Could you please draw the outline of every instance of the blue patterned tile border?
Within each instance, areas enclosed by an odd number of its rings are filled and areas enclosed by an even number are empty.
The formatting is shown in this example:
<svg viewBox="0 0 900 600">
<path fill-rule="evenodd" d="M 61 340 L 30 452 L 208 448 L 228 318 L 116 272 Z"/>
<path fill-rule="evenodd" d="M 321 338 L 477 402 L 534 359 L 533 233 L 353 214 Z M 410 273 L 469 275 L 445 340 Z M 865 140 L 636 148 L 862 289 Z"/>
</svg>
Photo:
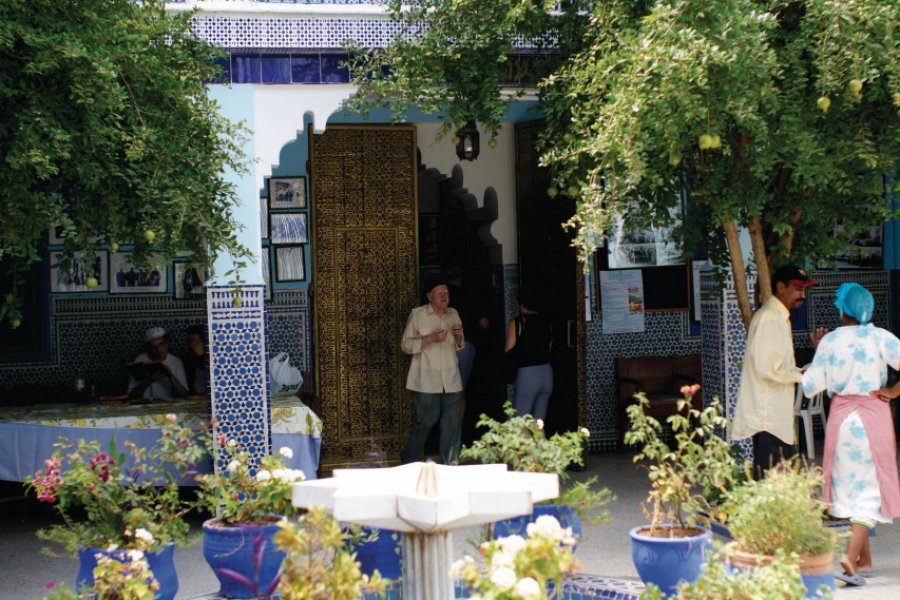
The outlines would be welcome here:
<svg viewBox="0 0 900 600">
<path fill-rule="evenodd" d="M 236 440 L 241 450 L 248 452 L 252 461 L 256 463 L 271 452 L 269 384 L 267 370 L 267 353 L 265 325 L 265 285 L 207 287 L 207 301 L 211 371 L 211 415 L 214 421 L 213 436 L 223 434 L 230 440 Z M 226 450 L 216 458 L 215 471 L 223 470 L 232 457 Z"/>
</svg>

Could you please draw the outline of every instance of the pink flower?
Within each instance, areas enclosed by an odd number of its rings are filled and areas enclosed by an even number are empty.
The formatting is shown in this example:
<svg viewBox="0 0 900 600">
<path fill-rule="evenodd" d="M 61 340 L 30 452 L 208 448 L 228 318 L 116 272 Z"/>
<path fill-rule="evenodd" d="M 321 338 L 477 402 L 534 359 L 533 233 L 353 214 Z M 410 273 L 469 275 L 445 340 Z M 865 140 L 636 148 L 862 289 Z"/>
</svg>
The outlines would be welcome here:
<svg viewBox="0 0 900 600">
<path fill-rule="evenodd" d="M 165 419 L 169 422 L 174 424 L 177 420 L 177 416 L 173 413 L 169 413 L 165 415 Z"/>
<path fill-rule="evenodd" d="M 44 584 L 45 589 L 49 589 L 47 590 L 54 588 L 56 584 L 57 583 L 53 581 L 49 581 Z"/>
<path fill-rule="evenodd" d="M 227 443 L 227 436 L 223 433 L 221 434 L 220 434 L 218 438 L 218 442 L 220 447 L 224 447 Z"/>
<path fill-rule="evenodd" d="M 699 391 L 701 386 L 698 384 L 691 385 L 685 385 L 680 388 L 680 393 L 684 396 L 689 399 L 693 397 Z"/>
</svg>

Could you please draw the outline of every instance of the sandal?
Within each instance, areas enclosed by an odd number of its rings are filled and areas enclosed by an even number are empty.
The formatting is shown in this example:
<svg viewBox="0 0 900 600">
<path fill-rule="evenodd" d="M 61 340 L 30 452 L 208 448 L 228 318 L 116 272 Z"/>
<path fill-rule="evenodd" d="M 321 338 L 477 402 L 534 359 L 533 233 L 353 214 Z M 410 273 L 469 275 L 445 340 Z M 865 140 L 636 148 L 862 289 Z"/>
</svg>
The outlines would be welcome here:
<svg viewBox="0 0 900 600">
<path fill-rule="evenodd" d="M 873 570 L 865 571 L 861 570 L 857 570 L 856 573 L 866 579 L 873 578 L 878 576 L 877 572 Z"/>
<path fill-rule="evenodd" d="M 858 574 L 850 575 L 846 573 L 842 572 L 840 573 L 835 573 L 834 576 L 837 579 L 844 582 L 848 586 L 862 586 L 866 585 L 866 580 L 862 576 Z"/>
</svg>

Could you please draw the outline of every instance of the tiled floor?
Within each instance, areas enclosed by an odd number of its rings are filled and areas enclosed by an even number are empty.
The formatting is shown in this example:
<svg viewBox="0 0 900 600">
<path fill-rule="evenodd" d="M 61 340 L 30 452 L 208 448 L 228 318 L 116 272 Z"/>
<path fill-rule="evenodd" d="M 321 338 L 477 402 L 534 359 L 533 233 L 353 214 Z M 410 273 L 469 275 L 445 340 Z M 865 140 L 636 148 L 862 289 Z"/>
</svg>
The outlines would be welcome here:
<svg viewBox="0 0 900 600">
<path fill-rule="evenodd" d="M 594 475 L 617 495 L 618 499 L 610 508 L 613 520 L 607 525 L 587 526 L 576 554 L 583 565 L 583 572 L 598 576 L 582 579 L 586 586 L 602 583 L 620 587 L 621 597 L 635 593 L 637 576 L 631 561 L 628 529 L 646 522 L 641 506 L 648 485 L 643 470 L 633 464 L 628 454 L 605 454 L 588 457 L 588 470 L 572 475 L 580 479 Z M 63 581 L 71 585 L 76 571 L 76 562 L 68 558 L 54 558 L 43 555 L 40 550 L 44 544 L 35 538 L 35 531 L 47 522 L 51 515 L 44 507 L 20 500 L 0 499 L 0 600 L 27 600 L 44 597 L 46 581 Z M 875 566 L 879 576 L 869 580 L 865 587 L 849 589 L 838 588 L 838 598 L 870 599 L 895 598 L 900 596 L 900 526 L 879 527 L 872 543 Z M 212 598 L 218 587 L 215 578 L 203 558 L 199 538 L 199 519 L 195 528 L 199 539 L 191 546 L 177 548 L 176 561 L 180 583 L 178 599 Z M 473 552 L 480 533 L 478 527 L 458 531 L 455 540 L 456 555 Z M 6 484 L 1 491 L 16 489 Z"/>
</svg>

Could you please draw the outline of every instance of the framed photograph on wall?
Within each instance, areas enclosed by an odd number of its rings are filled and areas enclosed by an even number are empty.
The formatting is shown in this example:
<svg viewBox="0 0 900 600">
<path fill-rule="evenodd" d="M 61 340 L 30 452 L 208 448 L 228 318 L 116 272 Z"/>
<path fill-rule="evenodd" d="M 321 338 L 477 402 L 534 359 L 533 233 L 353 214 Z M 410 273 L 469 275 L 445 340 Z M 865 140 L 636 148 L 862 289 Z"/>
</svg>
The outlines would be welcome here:
<svg viewBox="0 0 900 600">
<path fill-rule="evenodd" d="M 307 204 L 306 199 L 306 178 L 303 176 L 296 176 L 292 177 L 273 177 L 269 179 L 269 209 L 273 210 L 292 209 L 299 209 L 306 208 Z"/>
<path fill-rule="evenodd" d="M 64 292 L 104 292 L 109 290 L 108 267 L 108 251 L 97 251 L 92 254 L 88 253 L 77 253 L 70 259 L 66 259 L 62 252 L 50 252 L 50 289 L 51 293 Z"/>
<path fill-rule="evenodd" d="M 276 248 L 275 254 L 276 262 L 276 277 L 279 282 L 298 281 L 305 281 L 305 259 L 304 246 L 300 245 L 293 246 L 284 246 Z"/>
<path fill-rule="evenodd" d="M 266 287 L 266 298 L 271 301 L 272 297 L 272 286 L 270 272 L 270 251 L 269 246 L 262 246 L 260 255 L 261 259 L 262 276 Z"/>
<path fill-rule="evenodd" d="M 168 291 L 167 271 L 167 265 L 161 262 L 160 258 L 155 255 L 148 255 L 148 264 L 144 266 L 135 266 L 132 261 L 132 253 L 126 252 L 117 252 L 112 254 L 110 261 L 110 293 L 125 294 L 163 293 Z"/>
<path fill-rule="evenodd" d="M 307 217 L 306 213 L 270 213 L 270 225 L 269 238 L 272 245 L 290 245 L 303 244 L 308 242 L 307 222 Z"/>
<path fill-rule="evenodd" d="M 260 198 L 260 238 L 269 238 L 269 220 L 267 202 L 267 198 Z"/>
<path fill-rule="evenodd" d="M 174 295 L 175 299 L 197 299 L 205 297 L 205 284 L 208 279 L 205 267 L 193 265 L 187 262 L 174 262 Z"/>
<path fill-rule="evenodd" d="M 49 229 L 48 240 L 49 245 L 60 245 L 64 244 L 65 240 L 65 233 L 64 226 L 60 224 L 56 224 Z"/>
</svg>

